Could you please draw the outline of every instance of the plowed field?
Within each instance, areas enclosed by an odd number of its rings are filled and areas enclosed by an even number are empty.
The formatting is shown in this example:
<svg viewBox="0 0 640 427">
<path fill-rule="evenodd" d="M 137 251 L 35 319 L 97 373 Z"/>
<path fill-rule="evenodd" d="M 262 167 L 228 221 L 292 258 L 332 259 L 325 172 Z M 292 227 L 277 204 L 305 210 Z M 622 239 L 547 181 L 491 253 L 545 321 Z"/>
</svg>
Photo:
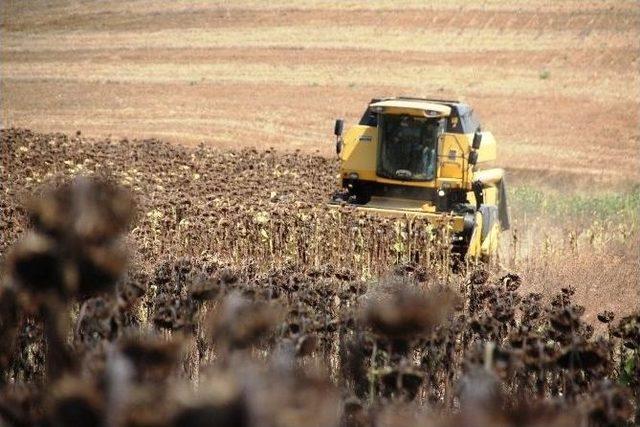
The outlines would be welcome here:
<svg viewBox="0 0 640 427">
<path fill-rule="evenodd" d="M 513 176 L 554 173 L 579 184 L 637 182 L 640 178 L 638 122 L 640 10 L 636 2 L 522 2 L 512 1 L 408 3 L 402 7 L 387 1 L 355 2 L 303 1 L 262 2 L 246 1 L 192 3 L 167 1 L 103 2 L 5 2 L 2 29 L 2 125 L 20 126 L 42 131 L 82 132 L 89 136 L 156 137 L 182 144 L 205 143 L 223 147 L 271 147 L 332 155 L 331 124 L 338 115 L 354 122 L 372 97 L 398 94 L 466 99 L 475 107 L 487 129 L 493 130 L 500 142 L 500 164 L 510 169 Z"/>
</svg>

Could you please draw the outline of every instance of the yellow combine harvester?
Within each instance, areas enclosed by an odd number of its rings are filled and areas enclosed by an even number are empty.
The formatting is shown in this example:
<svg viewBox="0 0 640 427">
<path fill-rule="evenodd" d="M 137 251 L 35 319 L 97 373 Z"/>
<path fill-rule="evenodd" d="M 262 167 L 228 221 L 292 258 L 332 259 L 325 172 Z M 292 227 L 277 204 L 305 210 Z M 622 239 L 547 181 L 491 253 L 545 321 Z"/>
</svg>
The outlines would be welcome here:
<svg viewBox="0 0 640 427">
<path fill-rule="evenodd" d="M 358 125 L 351 127 L 343 136 L 343 122 L 340 118 L 335 124 L 336 148 L 341 161 L 340 178 L 342 190 L 336 193 L 330 203 L 334 205 L 351 204 L 360 209 L 388 215 L 415 215 L 425 217 L 435 225 L 448 221 L 453 227 L 453 252 L 474 259 L 487 259 L 496 254 L 500 231 L 509 228 L 509 223 L 503 170 L 491 166 L 496 159 L 496 141 L 490 132 L 482 131 L 470 107 L 462 102 L 400 97 L 372 100 Z"/>
</svg>

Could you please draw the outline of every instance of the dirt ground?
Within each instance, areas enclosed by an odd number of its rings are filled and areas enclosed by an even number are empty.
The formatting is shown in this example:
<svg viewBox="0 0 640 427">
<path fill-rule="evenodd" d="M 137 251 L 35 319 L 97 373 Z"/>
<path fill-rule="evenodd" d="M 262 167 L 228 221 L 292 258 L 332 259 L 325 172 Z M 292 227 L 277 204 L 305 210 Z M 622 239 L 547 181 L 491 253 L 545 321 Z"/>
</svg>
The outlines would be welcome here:
<svg viewBox="0 0 640 427">
<path fill-rule="evenodd" d="M 395 2 L 380 0 L 365 3 L 311 0 L 267 2 L 245 0 L 232 2 L 136 1 L 85 2 L 49 1 L 18 2 L 9 0 L 2 3 L 1 81 L 2 127 L 27 127 L 37 131 L 81 132 L 91 137 L 155 137 L 192 146 L 201 142 L 222 147 L 272 147 L 333 155 L 332 130 L 334 118 L 344 116 L 349 124 L 357 120 L 368 100 L 375 96 L 408 95 L 466 99 L 474 106 L 486 128 L 492 130 L 500 141 L 500 164 L 522 179 L 547 177 L 551 187 L 571 177 L 573 184 L 607 183 L 616 186 L 640 181 L 640 114 L 639 109 L 640 3 L 631 1 L 567 2 L 464 1 L 425 3 L 412 0 L 400 9 Z"/>
</svg>

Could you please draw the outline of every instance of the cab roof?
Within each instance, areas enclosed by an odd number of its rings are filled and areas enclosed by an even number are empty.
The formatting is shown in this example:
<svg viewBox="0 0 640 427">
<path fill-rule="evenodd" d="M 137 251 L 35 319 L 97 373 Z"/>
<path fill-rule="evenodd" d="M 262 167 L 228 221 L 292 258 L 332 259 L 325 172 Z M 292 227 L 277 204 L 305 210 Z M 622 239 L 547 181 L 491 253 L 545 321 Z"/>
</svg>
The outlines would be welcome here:
<svg viewBox="0 0 640 427">
<path fill-rule="evenodd" d="M 437 103 L 426 100 L 395 98 L 372 103 L 370 104 L 370 108 L 375 112 L 382 112 L 390 114 L 405 114 L 436 118 L 437 117 L 446 117 L 450 115 L 451 111 L 451 107 L 441 103 Z"/>
<path fill-rule="evenodd" d="M 437 104 L 441 109 L 443 105 L 450 108 L 449 117 L 457 117 L 459 122 L 456 126 L 452 121 L 448 121 L 447 127 L 447 132 L 456 133 L 471 133 L 476 131 L 480 125 L 471 107 L 466 103 L 456 100 L 448 100 L 429 98 L 422 98 L 401 96 L 397 97 L 375 98 L 371 100 L 359 123 L 361 125 L 377 127 L 378 115 L 379 111 L 374 111 L 373 105 L 384 103 L 389 103 L 385 105 L 392 105 L 392 103 L 410 103 L 406 112 L 394 112 L 397 114 L 409 114 L 413 115 L 424 116 L 420 104 Z M 428 116 L 426 117 L 446 117 L 445 116 Z M 434 108 L 432 111 L 439 111 Z M 386 112 L 395 113 L 391 111 L 384 111 Z"/>
</svg>

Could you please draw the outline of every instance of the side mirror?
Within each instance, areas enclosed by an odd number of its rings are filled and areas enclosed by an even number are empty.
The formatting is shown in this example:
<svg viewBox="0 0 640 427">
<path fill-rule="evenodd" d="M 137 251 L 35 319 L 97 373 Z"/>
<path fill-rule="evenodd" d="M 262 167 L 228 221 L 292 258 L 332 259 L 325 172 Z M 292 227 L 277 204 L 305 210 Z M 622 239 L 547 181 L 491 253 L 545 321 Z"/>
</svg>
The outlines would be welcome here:
<svg viewBox="0 0 640 427">
<path fill-rule="evenodd" d="M 344 122 L 344 120 L 342 119 L 337 119 L 335 122 L 334 131 L 334 135 L 337 137 L 341 136 L 343 132 Z"/>
<path fill-rule="evenodd" d="M 479 130 L 477 131 L 476 131 L 473 138 L 472 147 L 474 150 L 478 150 L 480 148 L 482 139 L 482 134 Z"/>
<path fill-rule="evenodd" d="M 469 164 L 474 166 L 477 164 L 478 158 L 478 153 L 477 151 L 473 151 L 469 153 L 469 155 L 468 160 Z"/>
</svg>

